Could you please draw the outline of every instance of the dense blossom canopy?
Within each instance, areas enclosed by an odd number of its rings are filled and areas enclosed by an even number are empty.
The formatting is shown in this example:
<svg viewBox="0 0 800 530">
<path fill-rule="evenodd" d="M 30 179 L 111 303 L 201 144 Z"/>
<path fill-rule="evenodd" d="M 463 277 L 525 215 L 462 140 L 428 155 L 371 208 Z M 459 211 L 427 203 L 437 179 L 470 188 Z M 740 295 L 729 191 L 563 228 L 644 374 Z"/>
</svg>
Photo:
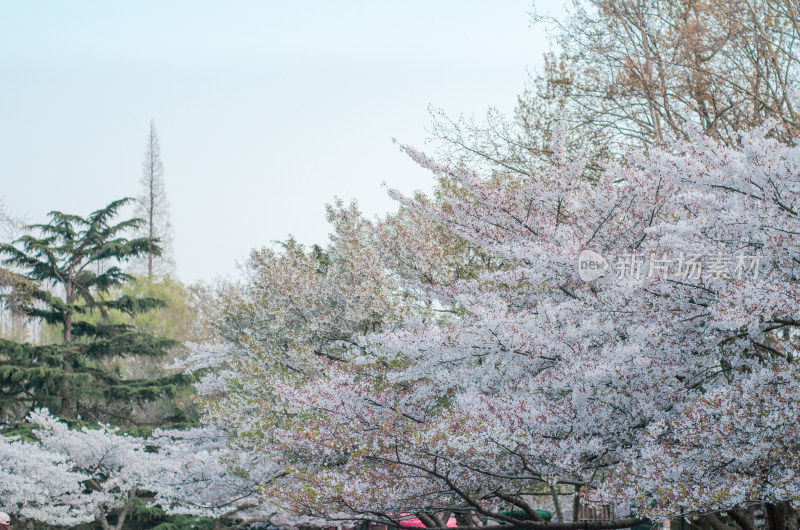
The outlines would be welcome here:
<svg viewBox="0 0 800 530">
<path fill-rule="evenodd" d="M 595 529 L 628 527 L 641 521 L 685 514 L 724 529 L 719 512 L 749 530 L 753 505 L 763 506 L 773 530 L 795 527 L 800 494 L 800 377 L 796 370 L 800 313 L 797 271 L 800 264 L 800 147 L 773 138 L 774 122 L 744 134 L 735 148 L 694 130 L 689 138 L 650 148 L 587 178 L 582 159 L 567 157 L 562 129 L 554 130 L 551 168 L 540 175 L 484 178 L 459 165 L 437 162 L 410 148 L 402 149 L 440 179 L 436 197 L 392 195 L 403 205 L 397 215 L 375 222 L 366 222 L 356 208 L 338 203 L 328 210 L 334 230 L 330 247 L 307 250 L 292 240 L 280 251 L 253 252 L 244 286 L 227 291 L 216 323 L 222 341 L 196 348 L 183 367 L 206 372 L 199 385 L 207 427 L 188 431 L 158 431 L 149 441 L 125 436 L 107 427 L 74 431 L 43 411 L 32 414 L 38 441 L 32 444 L 60 489 L 57 503 L 35 517 L 55 524 L 68 518 L 103 521 L 106 513 L 124 514 L 136 491 L 148 490 L 169 513 L 277 522 L 276 513 L 341 520 L 365 518 L 396 521 L 402 514 L 414 514 L 428 527 L 444 526 L 453 512 L 459 525 L 576 528 L 581 504 L 608 503 L 635 507 L 633 518 L 591 523 Z M 574 493 L 573 506 L 558 506 L 552 522 L 545 521 L 526 498 L 528 493 Z M 43 486 L 12 473 L 30 491 Z M 2 450 L 13 452 L 24 442 L 5 441 Z M 282 525 L 311 520 L 283 518 Z"/>
<path fill-rule="evenodd" d="M 569 160 L 562 130 L 554 131 L 551 171 L 523 178 L 481 177 L 458 165 L 440 163 L 406 147 L 405 151 L 436 174 L 441 184 L 435 201 L 392 193 L 405 207 L 403 236 L 389 251 L 374 235 L 398 236 L 388 225 L 373 227 L 352 256 L 373 267 L 351 263 L 350 276 L 334 276 L 329 270 L 307 275 L 307 283 L 288 283 L 296 272 L 281 270 L 286 258 L 271 257 L 258 269 L 270 280 L 251 284 L 268 301 L 279 287 L 285 291 L 279 308 L 243 302 L 229 322 L 244 324 L 229 351 L 248 368 L 227 374 L 228 401 L 213 411 L 222 422 L 247 417 L 240 441 L 285 463 L 288 475 L 268 489 L 278 502 L 299 512 L 323 515 L 343 511 L 374 516 L 411 511 L 425 515 L 459 508 L 520 526 L 541 524 L 533 513 L 526 522 L 496 513 L 502 502 L 530 508 L 520 495 L 557 487 L 580 492 L 581 502 L 633 503 L 646 518 L 724 510 L 734 512 L 762 502 L 785 513 L 800 500 L 800 480 L 796 464 L 799 437 L 796 327 L 800 321 L 797 278 L 800 148 L 770 138 L 775 123 L 742 134 L 740 147 L 731 147 L 694 130 L 690 138 L 629 155 L 624 164 L 607 166 L 598 180 L 586 180 L 582 159 Z M 442 240 L 442 232 L 457 242 L 457 260 L 484 257 L 453 277 L 423 244 L 417 258 L 431 257 L 439 268 L 411 278 L 425 266 L 396 267 L 418 241 Z M 356 288 L 371 285 L 391 302 L 404 293 L 404 319 L 375 329 L 350 325 L 376 315 Z M 260 340 L 261 330 L 328 330 L 339 326 L 347 335 L 324 334 L 336 357 L 314 348 L 314 336 L 279 346 Z M 310 363 L 301 376 L 278 377 L 257 360 L 266 352 Z M 579 277 L 579 256 L 589 249 L 605 259 L 605 274 L 588 282 Z M 335 279 L 339 288 L 310 308 L 300 294 Z M 373 264 L 377 253 L 385 260 L 381 277 Z M 270 327 L 245 318 L 257 312 Z M 297 328 L 285 315 L 303 319 Z"/>
</svg>

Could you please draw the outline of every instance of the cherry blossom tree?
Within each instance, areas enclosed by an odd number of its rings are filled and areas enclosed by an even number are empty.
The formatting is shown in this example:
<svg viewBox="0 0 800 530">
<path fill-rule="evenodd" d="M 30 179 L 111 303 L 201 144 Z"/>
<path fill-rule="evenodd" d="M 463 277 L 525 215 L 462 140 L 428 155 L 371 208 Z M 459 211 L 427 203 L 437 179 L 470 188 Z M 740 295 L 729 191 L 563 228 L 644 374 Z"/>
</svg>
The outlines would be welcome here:
<svg viewBox="0 0 800 530">
<path fill-rule="evenodd" d="M 246 268 L 247 281 L 241 286 L 221 293 L 216 327 L 223 343 L 195 345 L 189 358 L 178 365 L 188 371 L 206 370 L 198 386 L 200 394 L 209 397 L 204 405 L 208 414 L 206 420 L 224 431 L 232 432 L 240 442 L 247 436 L 260 437 L 260 431 L 253 422 L 266 421 L 267 409 L 261 405 L 275 401 L 273 383 L 282 382 L 293 384 L 313 380 L 322 375 L 327 363 L 343 363 L 342 354 L 356 345 L 357 338 L 400 321 L 402 311 L 390 278 L 386 276 L 380 258 L 365 245 L 375 232 L 371 223 L 363 219 L 354 205 L 348 206 L 338 203 L 329 209 L 328 217 L 335 227 L 334 242 L 325 250 L 319 248 L 307 250 L 291 238 L 279 251 L 267 248 L 252 252 Z M 275 422 L 283 418 L 282 406 L 268 409 L 276 413 Z M 251 410 L 247 402 L 255 404 Z"/>
<path fill-rule="evenodd" d="M 28 420 L 38 427 L 34 432 L 43 449 L 61 457 L 72 470 L 85 476 L 86 491 L 78 503 L 83 506 L 90 521 L 100 524 L 104 530 L 121 529 L 137 497 L 137 493 L 147 485 L 159 462 L 151 453 L 147 452 L 144 439 L 119 433 L 117 429 L 102 424 L 96 430 L 85 427 L 79 430 L 70 430 L 66 424 L 42 408 L 29 414 Z M 108 522 L 111 514 L 116 518 L 113 525 Z"/>
<path fill-rule="evenodd" d="M 230 447 L 229 435 L 211 426 L 181 431 L 175 430 L 157 431 L 149 442 L 158 448 L 158 463 L 148 485 L 149 489 L 155 492 L 155 503 L 159 505 L 169 514 L 179 514 L 213 518 L 219 522 L 227 520 L 235 521 L 235 527 L 242 527 L 255 522 L 271 522 L 279 520 L 277 510 L 261 492 L 261 486 L 271 481 L 280 471 L 275 464 L 264 462 L 255 454 L 235 450 Z"/>
<path fill-rule="evenodd" d="M 72 526 L 93 521 L 88 509 L 88 500 L 83 494 L 83 483 L 89 477 L 75 471 L 65 457 L 47 450 L 37 443 L 14 440 L 7 437 L 0 437 L 0 495 L 3 510 L 20 520 L 32 520 L 50 525 L 65 526 Z"/>
<path fill-rule="evenodd" d="M 287 478 L 265 488 L 277 502 L 314 516 L 342 512 L 396 521 L 396 514 L 414 511 L 428 527 L 443 526 L 451 512 L 460 512 L 462 526 L 505 524 L 526 528 L 622 528 L 648 520 L 685 514 L 698 524 L 749 529 L 753 506 L 763 506 L 772 530 L 796 527 L 800 486 L 795 461 L 798 449 L 797 336 L 798 207 L 800 148 L 770 138 L 773 123 L 741 135 L 741 145 L 732 147 L 693 129 L 689 137 L 629 155 L 624 164 L 606 166 L 599 180 L 585 180 L 583 159 L 569 160 L 562 130 L 554 130 L 550 171 L 539 175 L 484 178 L 459 165 L 437 162 L 408 147 L 403 150 L 441 179 L 437 201 L 393 195 L 409 213 L 441 227 L 491 260 L 471 273 L 421 287 L 392 273 L 400 291 L 415 298 L 397 325 L 348 335 L 333 359 L 317 355 L 313 378 L 271 380 L 269 400 L 252 392 L 269 372 L 258 371 L 258 361 L 231 373 L 226 384 L 237 389 L 237 398 L 214 412 L 241 425 L 253 449 L 269 452 L 286 464 Z M 596 502 L 636 505 L 635 517 L 608 521 L 577 521 L 581 504 Z M 555 520 L 546 523 L 533 509 L 525 495 L 551 491 L 556 502 Z M 603 275 L 585 282 L 578 266 L 583 252 L 592 250 Z M 560 506 L 557 491 L 575 492 L 572 506 Z M 311 328 L 328 313 L 304 312 Z M 499 511 L 509 505 L 525 512 L 525 517 Z M 306 343 L 288 344 L 296 354 Z M 285 281 L 286 300 L 295 292 Z"/>
<path fill-rule="evenodd" d="M 3 508 L 23 520 L 31 520 L 50 525 L 71 526 L 87 523 L 97 523 L 105 529 L 122 528 L 139 491 L 147 482 L 158 462 L 154 454 L 146 452 L 144 439 L 121 434 L 104 424 L 92 429 L 70 430 L 66 424 L 53 416 L 44 408 L 30 413 L 27 420 L 35 426 L 33 433 L 36 440 L 25 442 L 0 436 L 0 448 L 3 458 L 0 488 L 4 504 Z M 113 515 L 114 524 L 109 524 L 109 517 Z"/>
<path fill-rule="evenodd" d="M 280 476 L 280 466 L 266 462 L 257 455 L 231 449 L 229 435 L 215 428 L 198 428 L 186 430 L 159 430 L 147 439 L 124 435 L 104 425 L 73 430 L 43 409 L 30 413 L 28 420 L 38 428 L 33 432 L 37 440 L 25 442 L 0 436 L 1 471 L 0 492 L 4 509 L 23 521 L 29 520 L 50 525 L 73 526 L 88 523 L 98 524 L 105 529 L 122 529 L 137 498 L 159 506 L 169 515 L 176 514 L 214 518 L 216 528 L 242 528 L 257 521 L 286 526 L 314 523 L 314 519 L 293 517 L 285 512 L 280 513 L 262 493 L 262 488 L 274 476 Z"/>
<path fill-rule="evenodd" d="M 267 520 L 281 525 L 322 524 L 312 513 L 293 513 L 258 489 L 292 482 L 286 471 L 286 448 L 271 437 L 272 429 L 293 429 L 298 418 L 290 417 L 276 389 L 282 385 L 301 386 L 325 376 L 327 366 L 346 363 L 342 355 L 358 345 L 359 336 L 396 326 L 405 311 L 404 298 L 386 272 L 381 255 L 374 251 L 380 236 L 379 228 L 362 217 L 356 206 L 337 202 L 328 208 L 328 219 L 335 228 L 329 246 L 306 248 L 291 239 L 277 249 L 267 248 L 252 252 L 246 268 L 247 281 L 240 286 L 223 289 L 218 298 L 216 329 L 222 342 L 191 345 L 191 355 L 176 366 L 190 372 L 204 372 L 197 385 L 208 428 L 190 435 L 164 432 L 163 450 L 178 462 L 188 458 L 186 465 L 159 472 L 161 484 L 172 484 L 171 489 L 157 489 L 159 502 L 177 513 L 200 514 L 242 521 Z M 209 497 L 192 493 L 213 477 L 218 486 Z M 353 515 L 339 510 L 330 519 L 353 519 Z M 206 452 L 211 456 L 199 462 L 194 455 Z M 192 479 L 185 474 L 197 471 Z"/>
</svg>

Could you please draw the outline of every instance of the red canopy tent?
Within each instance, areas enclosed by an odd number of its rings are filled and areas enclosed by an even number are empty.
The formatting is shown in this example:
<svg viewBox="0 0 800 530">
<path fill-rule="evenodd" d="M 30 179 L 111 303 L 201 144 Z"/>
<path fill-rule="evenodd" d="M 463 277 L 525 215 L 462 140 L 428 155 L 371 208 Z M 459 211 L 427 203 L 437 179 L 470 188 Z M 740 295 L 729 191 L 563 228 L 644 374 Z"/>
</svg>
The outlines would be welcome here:
<svg viewBox="0 0 800 530">
<path fill-rule="evenodd" d="M 409 519 L 403 520 L 400 521 L 400 527 L 418 527 L 425 528 L 425 526 L 419 518 L 414 517 Z M 450 517 L 447 523 L 446 527 L 457 527 L 458 525 L 454 517 Z"/>
</svg>

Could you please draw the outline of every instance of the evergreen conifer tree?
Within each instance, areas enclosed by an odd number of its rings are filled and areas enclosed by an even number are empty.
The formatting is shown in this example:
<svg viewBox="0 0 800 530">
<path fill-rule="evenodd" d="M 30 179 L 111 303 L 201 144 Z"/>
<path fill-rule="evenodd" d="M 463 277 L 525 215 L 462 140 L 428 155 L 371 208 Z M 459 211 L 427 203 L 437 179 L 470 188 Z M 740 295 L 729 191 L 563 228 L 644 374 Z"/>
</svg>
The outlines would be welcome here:
<svg viewBox="0 0 800 530">
<path fill-rule="evenodd" d="M 0 413 L 6 419 L 19 419 L 34 407 L 46 406 L 64 418 L 84 417 L 125 424 L 130 422 L 130 414 L 136 404 L 173 392 L 186 382 L 182 376 L 167 376 L 157 379 L 123 380 L 112 366 L 115 358 L 133 355 L 161 356 L 177 343 L 137 332 L 126 324 L 88 322 L 85 317 L 95 311 L 104 316 L 111 308 L 133 315 L 164 305 L 162 301 L 152 298 L 110 295 L 110 290 L 132 279 L 118 266 L 130 259 L 148 254 L 158 255 L 161 247 L 149 237 L 128 238 L 124 235 L 141 227 L 142 219 L 115 220 L 119 210 L 132 199 L 120 199 L 86 217 L 50 211 L 48 223 L 28 226 L 29 233 L 10 244 L 0 245 L 3 262 L 25 279 L 26 296 L 20 309 L 25 315 L 62 327 L 62 344 L 39 345 L 0 341 Z M 101 261 L 108 263 L 98 274 L 93 265 Z"/>
</svg>

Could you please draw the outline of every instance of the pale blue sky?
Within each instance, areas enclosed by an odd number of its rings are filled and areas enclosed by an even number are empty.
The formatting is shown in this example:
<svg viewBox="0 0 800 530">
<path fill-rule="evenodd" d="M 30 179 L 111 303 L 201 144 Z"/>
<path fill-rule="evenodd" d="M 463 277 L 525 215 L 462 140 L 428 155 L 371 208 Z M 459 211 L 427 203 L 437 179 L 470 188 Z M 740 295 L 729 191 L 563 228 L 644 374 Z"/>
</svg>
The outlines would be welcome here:
<svg viewBox="0 0 800 530">
<path fill-rule="evenodd" d="M 527 77 L 526 68 L 537 68 L 548 45 L 540 28 L 531 28 L 528 15 L 534 8 L 530 0 L 359 2 L 153 1 L 131 1 L 0 2 L 0 177 L 3 183 L 1 195 L 12 212 L 38 223 L 50 209 L 84 214 L 122 196 L 137 194 L 149 120 L 154 119 L 158 128 L 174 227 L 178 276 L 189 281 L 233 274 L 250 249 L 295 235 L 305 243 L 324 242 L 328 231 L 323 206 L 335 196 L 355 200 L 371 216 L 395 208 L 381 183 L 404 190 L 430 189 L 432 178 L 400 153 L 391 138 L 426 149 L 429 103 L 450 113 L 483 116 L 490 105 L 510 113 Z M 535 5 L 538 12 L 563 13 L 560 0 Z"/>
</svg>

